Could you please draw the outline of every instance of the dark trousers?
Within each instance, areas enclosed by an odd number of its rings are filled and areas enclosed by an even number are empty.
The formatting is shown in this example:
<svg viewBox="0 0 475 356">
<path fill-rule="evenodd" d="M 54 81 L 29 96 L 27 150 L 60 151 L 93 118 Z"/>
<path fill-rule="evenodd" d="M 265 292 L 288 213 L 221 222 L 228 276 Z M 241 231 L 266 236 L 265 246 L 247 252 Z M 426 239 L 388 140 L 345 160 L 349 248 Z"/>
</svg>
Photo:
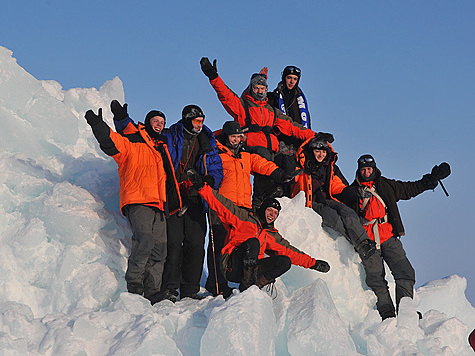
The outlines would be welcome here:
<svg viewBox="0 0 475 356">
<path fill-rule="evenodd" d="M 268 176 L 257 174 L 254 174 L 252 204 L 253 208 L 259 207 L 263 200 L 267 197 L 273 194 L 277 187 L 277 183 L 272 179 Z M 258 146 L 251 146 L 248 150 L 252 153 L 257 154 L 266 159 L 270 161 L 274 161 L 274 154 L 264 147 Z"/>
<path fill-rule="evenodd" d="M 181 296 L 188 296 L 198 292 L 200 288 L 200 281 L 204 259 L 204 246 L 206 231 L 206 217 L 203 211 L 203 205 L 200 197 L 188 197 L 183 199 L 183 204 L 188 207 L 186 213 L 180 217 L 176 214 L 169 217 L 167 225 L 167 233 L 168 237 L 167 250 L 167 257 L 164 270 L 162 290 L 168 290 L 175 292 L 180 288 Z"/>
<path fill-rule="evenodd" d="M 313 202 L 312 209 L 322 217 L 323 225 L 328 227 L 340 233 L 355 247 L 364 240 L 369 238 L 366 232 L 361 224 L 358 216 L 354 210 L 343 204 L 334 200 L 327 199 L 324 204 Z"/>
<path fill-rule="evenodd" d="M 132 247 L 125 276 L 129 289 L 135 288 L 143 286 L 144 294 L 146 298 L 158 292 L 161 287 L 164 265 L 167 254 L 167 224 L 163 214 L 159 209 L 143 205 L 136 204 L 128 206 L 124 209 L 132 231 Z"/>
<path fill-rule="evenodd" d="M 221 251 L 224 245 L 227 233 L 227 230 L 226 230 L 214 211 L 210 211 L 211 221 L 211 227 L 207 252 L 207 257 L 208 277 L 205 286 L 207 290 L 216 295 L 216 283 L 215 266 L 216 268 L 218 288 L 219 288 L 221 293 L 227 285 L 227 281 L 223 271 L 220 267 L 220 263 Z M 212 229 L 213 238 L 211 238 L 211 231 Z M 214 254 L 213 251 L 213 241 L 214 243 Z"/>
<path fill-rule="evenodd" d="M 243 277 L 244 265 L 244 260 L 256 259 L 257 261 L 257 277 L 263 275 L 267 280 L 271 281 L 280 276 L 290 269 L 291 265 L 291 261 L 289 257 L 281 255 L 273 256 L 257 260 L 258 254 L 259 254 L 259 240 L 256 238 L 252 238 L 247 240 L 237 247 L 230 255 L 230 262 L 226 274 L 226 279 L 232 282 L 240 283 Z"/>
<path fill-rule="evenodd" d="M 380 312 L 390 308 L 394 311 L 393 303 L 389 294 L 388 285 L 385 276 L 383 260 L 387 263 L 390 270 L 394 278 L 396 286 L 396 308 L 398 308 L 401 298 L 406 297 L 413 298 L 413 289 L 415 282 L 415 272 L 407 257 L 400 240 L 395 237 L 393 237 L 381 244 L 381 250 L 376 252 L 373 256 L 363 262 L 366 274 L 366 283 L 374 292 L 378 298 L 377 307 Z"/>
</svg>

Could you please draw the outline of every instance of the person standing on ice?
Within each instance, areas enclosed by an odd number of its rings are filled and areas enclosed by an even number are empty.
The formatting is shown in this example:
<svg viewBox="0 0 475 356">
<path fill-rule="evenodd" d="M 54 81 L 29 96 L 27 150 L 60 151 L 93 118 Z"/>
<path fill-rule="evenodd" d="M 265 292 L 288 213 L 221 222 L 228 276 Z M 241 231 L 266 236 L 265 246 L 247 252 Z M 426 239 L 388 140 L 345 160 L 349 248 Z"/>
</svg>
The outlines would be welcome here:
<svg viewBox="0 0 475 356">
<path fill-rule="evenodd" d="M 85 118 L 104 153 L 114 158 L 119 167 L 120 189 L 120 210 L 127 217 L 133 234 L 131 251 L 125 276 L 128 292 L 141 295 L 150 300 L 153 305 L 161 299 L 161 289 L 162 277 L 167 251 L 166 217 L 178 211 L 181 207 L 181 198 L 172 163 L 166 144 L 163 139 L 162 132 L 165 120 L 165 116 L 162 112 L 155 110 L 149 112 L 145 119 L 145 125 L 139 124 L 133 133 L 122 135 L 115 132 L 104 122 L 101 107 L 97 115 L 91 110 L 86 111 Z M 127 112 L 127 103 L 123 107 L 116 101 L 112 101 L 111 106 L 112 112 L 122 114 Z"/>
<path fill-rule="evenodd" d="M 191 168 L 195 168 L 205 175 L 206 179 L 214 188 L 218 187 L 223 177 L 222 163 L 216 145 L 216 140 L 213 133 L 204 123 L 205 116 L 201 108 L 196 105 L 186 105 L 182 111 L 182 119 L 163 131 L 168 143 L 168 147 L 183 201 L 183 208 L 180 213 L 170 217 L 167 225 L 168 243 L 167 257 L 164 270 L 162 288 L 163 298 L 176 302 L 178 295 L 178 289 L 180 289 L 180 298 L 202 299 L 204 297 L 198 294 L 200 287 L 200 280 L 205 252 L 204 247 L 206 232 L 206 208 L 196 191 L 192 189 L 186 171 Z M 114 120 L 118 132 L 127 133 L 136 126 L 133 120 L 126 113 L 126 120 Z"/>
<path fill-rule="evenodd" d="M 293 247 L 285 240 L 274 227 L 274 223 L 278 216 L 281 209 L 279 202 L 273 198 L 266 198 L 257 210 L 255 214 L 247 209 L 241 208 L 209 186 L 196 171 L 190 170 L 188 174 L 193 185 L 224 225 L 228 233 L 225 245 L 221 250 L 222 256 L 220 265 L 228 280 L 232 282 L 240 283 L 239 289 L 243 291 L 255 284 L 260 288 L 275 281 L 275 279 L 287 271 L 294 264 L 325 273 L 331 269 L 326 261 L 315 259 Z M 266 253 L 271 257 L 265 257 Z"/>
<path fill-rule="evenodd" d="M 368 236 L 359 221 L 357 214 L 350 208 L 338 200 L 340 195 L 348 189 L 348 183 L 336 164 L 337 155 L 330 144 L 333 140 L 333 135 L 326 133 L 319 133 L 314 137 L 304 142 L 297 152 L 297 160 L 304 173 L 296 177 L 296 183 L 293 188 L 292 195 L 293 197 L 301 191 L 305 191 L 306 201 L 306 206 L 311 208 L 322 217 L 322 224 L 342 234 L 355 248 L 363 261 L 369 258 L 375 251 L 375 244 Z"/>
<path fill-rule="evenodd" d="M 291 65 L 284 68 L 281 79 L 274 91 L 268 93 L 268 103 L 273 107 L 277 108 L 286 115 L 292 118 L 293 121 L 311 130 L 310 112 L 309 114 L 307 99 L 299 86 L 301 76 L 301 72 L 300 68 Z M 296 150 L 304 141 L 281 133 L 278 137 L 280 150 L 276 155 L 274 160 L 277 165 L 289 172 L 295 170 L 297 163 L 295 157 Z M 284 196 L 291 197 L 290 184 L 283 185 L 284 192 Z M 259 72 L 267 75 L 268 69 L 269 68 L 265 67 Z"/>
<path fill-rule="evenodd" d="M 343 199 L 359 216 L 364 228 L 371 240 L 375 241 L 377 250 L 370 258 L 363 261 L 366 273 L 366 283 L 373 290 L 377 297 L 377 308 L 383 320 L 390 317 L 395 317 L 401 298 L 406 297 L 413 298 L 413 289 L 415 282 L 415 272 L 407 257 L 399 238 L 405 235 L 404 228 L 397 204 L 398 200 L 407 200 L 415 197 L 425 191 L 435 189 L 439 181 L 449 176 L 451 172 L 449 164 L 442 163 L 433 167 L 431 173 L 424 175 L 419 181 L 405 182 L 387 178 L 381 175 L 381 171 L 377 168 L 375 160 L 372 155 L 366 154 L 357 159 L 358 167 L 355 180 L 350 187 L 359 190 L 363 189 L 366 194 L 364 198 L 354 194 L 344 195 Z M 396 286 L 396 309 L 390 296 L 386 279 L 383 260 L 386 262 L 394 278 Z"/>
<path fill-rule="evenodd" d="M 223 196 L 229 199 L 240 208 L 251 210 L 252 206 L 251 195 L 252 197 L 251 174 L 258 174 L 269 176 L 275 181 L 283 183 L 292 179 L 294 177 L 280 168 L 274 163 L 265 159 L 257 154 L 248 152 L 243 143 L 243 132 L 238 122 L 234 121 L 226 121 L 219 133 L 215 132 L 217 141 L 217 145 L 223 166 L 223 179 L 218 190 Z M 223 225 L 212 210 L 211 216 L 214 246 L 211 242 L 208 246 L 207 262 L 209 274 L 206 282 L 205 287 L 209 292 L 216 296 L 218 292 L 226 297 L 232 292 L 225 277 L 220 269 L 216 267 L 217 281 L 215 275 L 215 264 L 220 258 L 222 249 L 224 245 L 227 232 Z"/>
<path fill-rule="evenodd" d="M 200 61 L 202 71 L 209 79 L 210 83 L 216 92 L 221 103 L 226 110 L 243 129 L 247 138 L 247 144 L 251 151 L 256 153 L 269 160 L 273 161 L 275 155 L 279 150 L 278 134 L 282 133 L 288 136 L 295 137 L 303 141 L 314 136 L 313 131 L 293 121 L 290 117 L 285 115 L 279 110 L 269 105 L 267 95 L 268 86 L 265 74 L 256 73 L 252 75 L 248 86 L 240 97 L 227 87 L 217 72 L 216 59 L 212 65 L 207 57 L 203 57 Z M 276 182 L 266 176 L 255 175 L 254 180 L 253 205 L 258 206 L 263 199 L 272 194 L 277 187 Z"/>
</svg>

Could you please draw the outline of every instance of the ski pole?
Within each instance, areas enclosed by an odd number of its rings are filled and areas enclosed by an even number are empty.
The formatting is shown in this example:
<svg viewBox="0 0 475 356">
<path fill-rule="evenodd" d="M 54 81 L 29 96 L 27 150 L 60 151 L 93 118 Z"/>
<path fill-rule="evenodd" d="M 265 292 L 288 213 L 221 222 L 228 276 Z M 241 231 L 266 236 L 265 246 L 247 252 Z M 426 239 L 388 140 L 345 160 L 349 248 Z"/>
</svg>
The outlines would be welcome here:
<svg viewBox="0 0 475 356">
<path fill-rule="evenodd" d="M 212 249 L 213 257 L 213 262 L 214 268 L 215 278 L 216 290 L 218 296 L 219 294 L 219 289 L 217 271 L 216 257 L 215 250 L 214 237 L 211 218 L 210 212 L 208 206 L 208 211 L 207 215 L 208 219 L 208 223 L 210 232 L 210 241 Z M 207 173 L 206 154 L 204 154 L 203 157 L 203 162 L 205 171 L 205 175 L 207 175 Z"/>
<path fill-rule="evenodd" d="M 443 184 L 441 180 L 439 180 L 439 182 L 446 196 L 449 197 L 449 195 Z"/>
</svg>

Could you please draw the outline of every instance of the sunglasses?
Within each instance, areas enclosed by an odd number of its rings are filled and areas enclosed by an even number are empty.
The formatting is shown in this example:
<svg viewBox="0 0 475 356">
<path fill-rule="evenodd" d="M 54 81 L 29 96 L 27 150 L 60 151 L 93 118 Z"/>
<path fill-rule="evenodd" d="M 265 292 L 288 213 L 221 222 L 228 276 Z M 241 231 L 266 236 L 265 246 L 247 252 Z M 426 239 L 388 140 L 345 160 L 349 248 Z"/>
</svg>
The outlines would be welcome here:
<svg viewBox="0 0 475 356">
<path fill-rule="evenodd" d="M 203 123 L 204 122 L 204 118 L 202 119 L 194 118 L 193 120 L 192 118 L 192 123 L 193 123 L 198 125 Z"/>
<path fill-rule="evenodd" d="M 368 163 L 372 163 L 374 162 L 374 158 L 370 156 L 363 156 L 365 157 L 360 157 L 358 161 L 359 163 L 363 164 Z"/>
</svg>

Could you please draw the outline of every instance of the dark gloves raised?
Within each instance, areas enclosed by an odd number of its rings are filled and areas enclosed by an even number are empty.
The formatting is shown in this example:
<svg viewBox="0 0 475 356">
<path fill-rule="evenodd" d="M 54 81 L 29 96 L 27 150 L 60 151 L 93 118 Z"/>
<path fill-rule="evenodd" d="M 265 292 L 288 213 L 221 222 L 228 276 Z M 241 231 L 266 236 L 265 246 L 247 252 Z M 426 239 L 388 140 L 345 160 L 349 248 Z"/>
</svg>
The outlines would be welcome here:
<svg viewBox="0 0 475 356">
<path fill-rule="evenodd" d="M 365 239 L 355 248 L 357 252 L 360 256 L 362 260 L 365 260 L 372 256 L 376 251 L 376 244 L 373 240 L 369 239 Z"/>
<path fill-rule="evenodd" d="M 188 176 L 190 181 L 192 185 L 196 190 L 200 190 L 204 185 L 204 181 L 200 174 L 195 170 L 193 169 L 189 169 L 187 172 L 187 176 Z"/>
<path fill-rule="evenodd" d="M 423 184 L 424 189 L 428 190 L 432 190 L 436 188 L 438 184 L 438 180 L 433 178 L 432 174 L 426 174 L 422 177 L 421 182 L 422 186 Z"/>
<path fill-rule="evenodd" d="M 120 121 L 125 119 L 128 117 L 128 113 L 127 108 L 128 104 L 125 103 L 123 106 L 116 100 L 112 100 L 111 105 L 110 103 L 111 110 L 114 116 L 113 120 Z"/>
<path fill-rule="evenodd" d="M 431 173 L 430 174 L 433 179 L 438 181 L 447 178 L 451 173 L 450 165 L 448 163 L 444 162 L 439 165 L 435 165 L 432 169 Z"/>
<path fill-rule="evenodd" d="M 103 121 L 102 110 L 102 108 L 99 108 L 97 116 L 92 110 L 88 110 L 85 114 L 85 118 L 87 122 L 90 126 L 93 126 L 102 121 Z"/>
<path fill-rule="evenodd" d="M 201 68 L 203 72 L 209 79 L 210 80 L 212 80 L 218 77 L 217 68 L 217 61 L 215 58 L 212 65 L 207 57 L 202 57 L 200 61 Z"/>
<path fill-rule="evenodd" d="M 330 269 L 330 265 L 328 263 L 328 262 L 321 260 L 316 260 L 316 263 L 311 267 L 309 268 L 323 273 L 327 273 Z"/>
<path fill-rule="evenodd" d="M 203 177 L 204 182 L 207 183 L 210 187 L 214 187 L 215 181 L 214 177 L 213 176 L 208 174 Z"/>
</svg>

